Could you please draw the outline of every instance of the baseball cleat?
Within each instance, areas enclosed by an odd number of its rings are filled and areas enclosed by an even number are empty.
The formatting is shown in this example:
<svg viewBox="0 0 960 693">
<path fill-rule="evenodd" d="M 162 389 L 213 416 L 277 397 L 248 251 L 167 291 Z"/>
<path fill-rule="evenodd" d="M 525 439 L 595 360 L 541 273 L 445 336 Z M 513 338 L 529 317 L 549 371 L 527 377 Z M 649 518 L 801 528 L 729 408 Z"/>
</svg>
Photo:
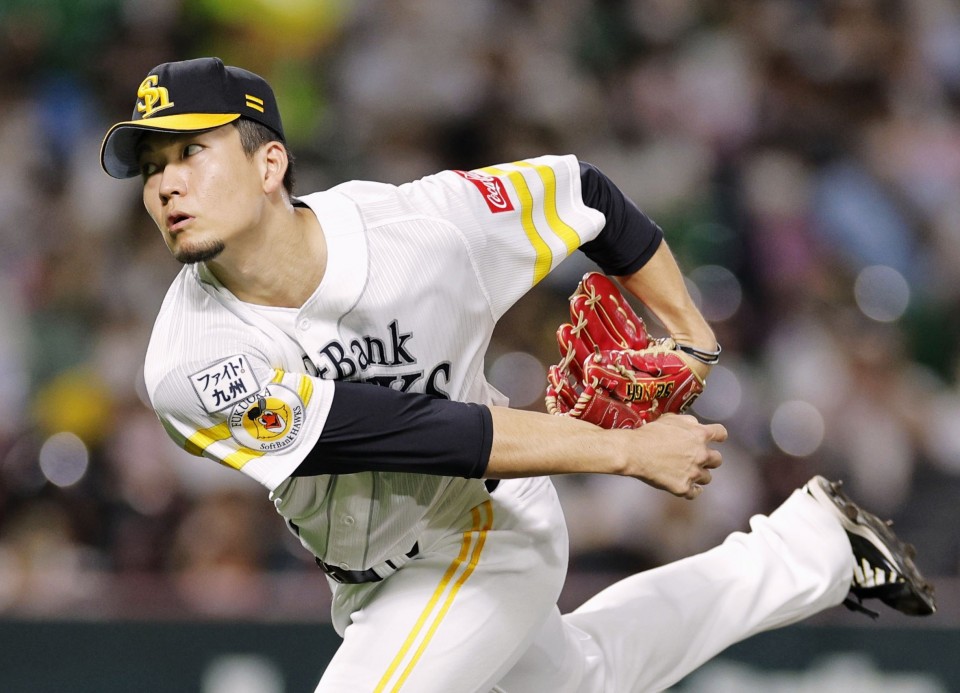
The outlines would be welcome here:
<svg viewBox="0 0 960 693">
<path fill-rule="evenodd" d="M 862 606 L 863 599 L 878 599 L 890 607 L 907 615 L 922 616 L 933 614 L 936 609 L 933 586 L 924 579 L 914 563 L 915 551 L 914 547 L 901 541 L 890 528 L 893 522 L 883 522 L 877 516 L 860 508 L 840 488 L 842 482 L 832 482 L 820 476 L 815 476 L 805 486 L 806 491 L 824 506 L 834 510 L 849 538 L 855 559 L 854 574 L 849 595 L 843 603 L 851 610 L 863 612 L 877 619 L 879 614 Z"/>
</svg>

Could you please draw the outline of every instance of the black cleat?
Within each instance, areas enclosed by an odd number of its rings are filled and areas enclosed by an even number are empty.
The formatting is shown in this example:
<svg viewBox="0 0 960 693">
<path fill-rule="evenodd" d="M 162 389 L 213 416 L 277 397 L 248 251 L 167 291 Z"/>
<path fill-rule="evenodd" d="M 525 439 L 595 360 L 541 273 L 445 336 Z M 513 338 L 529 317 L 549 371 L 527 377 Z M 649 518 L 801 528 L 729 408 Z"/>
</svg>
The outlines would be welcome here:
<svg viewBox="0 0 960 693">
<path fill-rule="evenodd" d="M 933 614 L 936 609 L 933 586 L 926 581 L 914 564 L 915 548 L 901 541 L 890 528 L 891 522 L 883 522 L 876 516 L 860 508 L 840 488 L 842 482 L 832 482 L 820 476 L 815 476 L 804 487 L 818 502 L 835 511 L 850 540 L 855 561 L 854 574 L 849 596 L 843 603 L 851 610 L 863 612 L 877 619 L 878 614 L 862 606 L 863 599 L 878 599 L 890 607 L 907 615 L 922 616 Z"/>
</svg>

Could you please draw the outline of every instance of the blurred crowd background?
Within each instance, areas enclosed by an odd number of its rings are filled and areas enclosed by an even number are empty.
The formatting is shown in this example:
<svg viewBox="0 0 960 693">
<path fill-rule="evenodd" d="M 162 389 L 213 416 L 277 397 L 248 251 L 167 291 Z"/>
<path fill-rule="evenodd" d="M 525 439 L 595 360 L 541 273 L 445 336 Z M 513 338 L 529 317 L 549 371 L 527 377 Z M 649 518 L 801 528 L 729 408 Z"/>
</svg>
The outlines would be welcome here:
<svg viewBox="0 0 960 693">
<path fill-rule="evenodd" d="M 400 183 L 447 168 L 466 169 L 549 153 L 572 153 L 600 167 L 663 227 L 695 297 L 718 332 L 724 355 L 694 413 L 729 427 L 724 466 L 700 501 L 686 503 L 625 479 L 579 476 L 557 479 L 570 524 L 573 556 L 567 606 L 614 577 L 709 548 L 817 472 L 844 479 L 852 496 L 895 520 L 900 533 L 920 547 L 919 566 L 949 592 L 960 576 L 960 114 L 960 8 L 951 0 L 198 0 L 0 0 L 0 400 L 7 406 L 0 420 L 0 615 L 326 617 L 327 591 L 320 572 L 278 519 L 263 489 L 236 473 L 177 450 L 144 401 L 141 366 L 153 319 L 177 267 L 142 210 L 138 180 L 117 183 L 99 169 L 98 148 L 108 125 L 129 116 L 142 77 L 159 62 L 213 54 L 264 75 L 276 88 L 304 194 L 354 177 Z M 546 366 L 557 359 L 554 331 L 566 315 L 566 298 L 591 263 L 576 253 L 517 305 L 498 327 L 487 363 L 489 378 L 520 407 L 541 410 Z"/>
</svg>

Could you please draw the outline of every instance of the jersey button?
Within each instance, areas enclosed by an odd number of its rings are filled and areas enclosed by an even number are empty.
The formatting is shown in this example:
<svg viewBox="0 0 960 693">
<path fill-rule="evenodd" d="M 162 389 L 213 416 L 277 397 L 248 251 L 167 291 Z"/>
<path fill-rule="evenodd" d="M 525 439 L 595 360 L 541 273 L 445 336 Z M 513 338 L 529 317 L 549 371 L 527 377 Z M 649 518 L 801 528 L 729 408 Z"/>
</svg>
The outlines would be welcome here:
<svg viewBox="0 0 960 693">
<path fill-rule="evenodd" d="M 350 565 L 344 562 L 341 562 L 338 566 L 340 569 L 345 570 L 350 570 Z"/>
<path fill-rule="evenodd" d="M 344 515 L 341 519 L 342 524 L 347 526 L 351 526 L 355 524 L 355 520 L 352 516 Z"/>
<path fill-rule="evenodd" d="M 299 321 L 298 326 L 301 330 L 307 330 L 311 327 L 311 322 L 308 318 L 304 318 Z"/>
</svg>

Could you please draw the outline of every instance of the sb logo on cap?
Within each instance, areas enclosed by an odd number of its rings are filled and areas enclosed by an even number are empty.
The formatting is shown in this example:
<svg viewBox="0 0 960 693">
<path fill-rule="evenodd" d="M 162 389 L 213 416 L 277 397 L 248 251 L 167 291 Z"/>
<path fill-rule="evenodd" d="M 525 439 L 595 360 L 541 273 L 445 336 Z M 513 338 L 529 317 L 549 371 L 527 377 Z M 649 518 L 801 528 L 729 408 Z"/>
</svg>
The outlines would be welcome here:
<svg viewBox="0 0 960 693">
<path fill-rule="evenodd" d="M 137 95 L 139 100 L 136 107 L 138 112 L 142 113 L 144 118 L 150 117 L 157 111 L 174 106 L 174 102 L 170 101 L 167 88 L 157 86 L 160 79 L 155 75 L 149 75 L 139 86 Z"/>
</svg>

